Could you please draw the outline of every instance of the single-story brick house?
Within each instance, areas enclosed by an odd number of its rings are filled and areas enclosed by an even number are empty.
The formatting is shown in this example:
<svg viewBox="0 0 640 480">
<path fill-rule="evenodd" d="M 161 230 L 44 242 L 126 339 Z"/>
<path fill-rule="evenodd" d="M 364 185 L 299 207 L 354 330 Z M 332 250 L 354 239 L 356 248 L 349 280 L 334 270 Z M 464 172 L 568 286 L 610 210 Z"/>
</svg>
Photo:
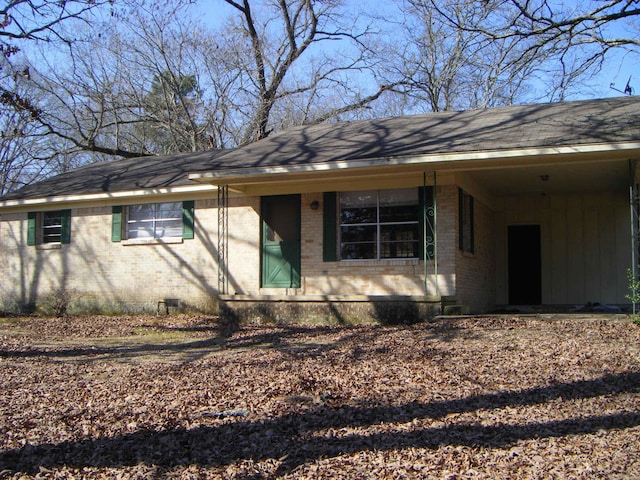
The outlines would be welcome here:
<svg viewBox="0 0 640 480">
<path fill-rule="evenodd" d="M 629 306 L 627 270 L 636 262 L 636 205 L 637 163 L 640 158 L 640 97 L 630 97 L 441 113 L 296 127 L 239 149 L 121 160 L 85 166 L 0 197 L 1 301 L 4 309 L 37 305 L 52 291 L 74 292 L 77 305 L 135 309 L 177 306 L 210 311 L 222 303 L 224 311 L 250 320 L 265 317 L 284 320 L 303 316 L 344 321 L 366 316 L 386 322 L 423 314 L 449 302 L 475 314 L 517 306 L 565 309 L 589 303 Z"/>
</svg>

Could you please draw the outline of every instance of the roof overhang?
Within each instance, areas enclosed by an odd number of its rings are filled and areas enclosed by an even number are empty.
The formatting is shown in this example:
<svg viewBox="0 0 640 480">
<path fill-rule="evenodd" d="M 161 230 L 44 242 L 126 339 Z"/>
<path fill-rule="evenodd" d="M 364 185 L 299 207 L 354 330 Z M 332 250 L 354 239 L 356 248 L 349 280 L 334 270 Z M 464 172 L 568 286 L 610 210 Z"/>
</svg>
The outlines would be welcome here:
<svg viewBox="0 0 640 480">
<path fill-rule="evenodd" d="M 284 187 L 298 191 L 322 191 L 331 181 L 333 187 L 353 189 L 356 179 L 380 179 L 386 182 L 412 174 L 427 172 L 452 173 L 470 172 L 513 171 L 529 169 L 533 167 L 556 167 L 560 165 L 599 165 L 605 169 L 607 162 L 640 159 L 640 142 L 622 142 L 618 143 L 596 143 L 575 145 L 462 152 L 431 153 L 422 155 L 394 156 L 314 163 L 222 169 L 204 172 L 192 173 L 188 177 L 194 184 L 164 188 L 140 189 L 126 191 L 7 200 L 0 202 L 0 209 L 7 211 L 23 210 L 32 207 L 51 210 L 74 204 L 97 205 L 137 203 L 146 198 L 150 201 L 161 201 L 167 198 L 178 199 L 182 197 L 191 199 L 208 198 L 222 185 L 228 186 L 233 193 L 251 195 L 267 191 L 274 191 Z"/>
<path fill-rule="evenodd" d="M 214 185 L 195 184 L 184 186 L 164 188 L 141 189 L 126 191 L 76 195 L 63 195 L 44 198 L 33 198 L 9 200 L 0 202 L 0 209 L 5 211 L 20 210 L 31 207 L 37 207 L 43 210 L 53 210 L 61 208 L 66 205 L 81 204 L 85 205 L 108 204 L 128 204 L 140 202 L 140 198 L 151 197 L 158 200 L 167 197 L 176 198 L 183 197 L 191 199 L 202 197 L 210 198 L 212 192 L 216 192 L 218 188 Z"/>
<path fill-rule="evenodd" d="M 299 188 L 309 190 L 309 186 L 314 185 L 318 188 L 326 187 L 326 182 L 348 183 L 356 178 L 391 178 L 419 172 L 435 172 L 448 173 L 488 171 L 502 169 L 516 169 L 563 164 L 585 164 L 627 160 L 640 157 L 640 142 L 625 142 L 623 143 L 595 143 L 589 144 L 501 150 L 439 153 L 407 156 L 396 156 L 317 163 L 227 169 L 189 174 L 189 178 L 195 182 L 216 185 L 227 185 L 233 191 L 250 194 L 259 186 L 295 184 Z"/>
<path fill-rule="evenodd" d="M 467 152 L 439 153 L 407 156 L 391 156 L 368 159 L 330 162 L 314 164 L 255 167 L 229 169 L 189 174 L 189 179 L 196 182 L 221 185 L 242 182 L 262 181 L 261 179 L 276 177 L 280 178 L 285 174 L 301 174 L 337 172 L 342 176 L 346 170 L 355 170 L 357 175 L 364 169 L 387 169 L 394 166 L 442 167 L 469 170 L 500 167 L 511 165 L 516 161 L 523 165 L 531 162 L 522 163 L 523 159 L 534 159 L 546 163 L 557 161 L 557 157 L 561 156 L 574 161 L 584 161 L 591 157 L 598 157 L 603 153 L 627 156 L 629 151 L 640 151 L 640 141 L 615 144 L 594 144 L 570 146 L 531 148 L 516 150 L 502 150 Z"/>
</svg>

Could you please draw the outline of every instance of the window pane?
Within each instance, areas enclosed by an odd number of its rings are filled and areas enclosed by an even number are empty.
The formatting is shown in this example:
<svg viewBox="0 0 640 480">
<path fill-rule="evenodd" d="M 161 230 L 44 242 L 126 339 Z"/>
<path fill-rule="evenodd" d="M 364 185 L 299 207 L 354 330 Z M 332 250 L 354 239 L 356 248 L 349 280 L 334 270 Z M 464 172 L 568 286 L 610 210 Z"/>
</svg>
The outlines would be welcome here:
<svg viewBox="0 0 640 480">
<path fill-rule="evenodd" d="M 360 244 L 342 244 L 341 258 L 346 260 L 369 259 L 376 259 L 376 243 L 362 243 Z"/>
<path fill-rule="evenodd" d="M 129 221 L 142 221 L 154 218 L 153 217 L 153 213 L 154 207 L 153 203 L 148 205 L 133 205 L 128 207 L 129 217 Z"/>
<path fill-rule="evenodd" d="M 51 212 L 44 212 L 43 216 L 42 233 L 42 243 L 56 243 L 61 242 L 62 224 L 62 215 L 61 211 L 55 211 Z"/>
<path fill-rule="evenodd" d="M 375 191 L 362 191 L 358 192 L 349 192 L 341 193 L 340 198 L 340 224 L 376 223 L 377 219 L 377 195 Z"/>
<path fill-rule="evenodd" d="M 160 219 L 174 219 L 178 218 L 181 219 L 182 215 L 182 206 L 180 202 L 175 202 L 173 203 L 165 203 L 156 205 L 156 217 Z"/>
<path fill-rule="evenodd" d="M 156 215 L 155 234 L 155 238 L 170 237 L 178 237 L 182 235 L 182 206 L 180 202 L 175 202 L 173 203 L 169 203 L 157 204 Z"/>
<path fill-rule="evenodd" d="M 142 223 L 141 221 L 137 223 L 128 225 L 128 232 L 127 237 L 131 239 L 142 238 L 153 238 L 153 223 L 151 222 Z"/>
<path fill-rule="evenodd" d="M 465 252 L 473 253 L 474 249 L 474 234 L 473 227 L 474 229 L 473 208 L 474 208 L 472 196 L 461 189 L 459 189 L 459 193 L 460 197 L 459 202 L 460 213 L 459 211 L 460 233 L 460 249 Z"/>
<path fill-rule="evenodd" d="M 374 207 L 372 208 L 355 208 L 343 209 L 340 216 L 341 224 L 355 224 L 372 223 L 376 223 L 377 219 L 377 215 L 376 208 Z"/>
<path fill-rule="evenodd" d="M 380 191 L 380 206 L 406 205 L 414 205 L 418 203 L 418 189 L 396 189 L 394 190 L 384 190 Z"/>
<path fill-rule="evenodd" d="M 133 205 L 127 208 L 129 215 L 127 225 L 127 238 L 133 239 L 142 238 L 153 238 L 154 226 L 153 218 L 155 206 L 152 203 L 147 205 Z"/>
<path fill-rule="evenodd" d="M 182 220 L 170 219 L 172 220 L 164 220 L 156 222 L 155 234 L 155 238 L 170 237 L 178 237 L 182 236 Z"/>
<path fill-rule="evenodd" d="M 375 259 L 377 256 L 377 245 L 376 236 L 377 228 L 374 224 L 370 226 L 347 226 L 341 228 L 341 259 Z"/>
<path fill-rule="evenodd" d="M 399 190 L 386 190 L 380 191 L 380 223 L 396 222 L 417 221 L 419 217 L 419 202 L 417 189 L 403 189 Z"/>
<path fill-rule="evenodd" d="M 419 254 L 419 227 L 417 223 L 394 225 L 387 225 L 381 226 L 381 239 L 380 254 L 381 258 L 417 258 Z"/>
<path fill-rule="evenodd" d="M 375 225 L 371 226 L 344 226 L 340 229 L 342 234 L 341 238 L 343 242 L 376 242 L 376 231 L 377 229 Z"/>
<path fill-rule="evenodd" d="M 380 223 L 393 223 L 398 222 L 417 221 L 419 212 L 418 213 L 419 208 L 417 204 L 412 206 L 404 206 L 382 207 L 380 209 Z"/>
<path fill-rule="evenodd" d="M 365 206 L 376 206 L 377 202 L 377 191 L 356 191 L 354 192 L 342 192 L 340 195 L 340 203 L 341 207 Z"/>
</svg>

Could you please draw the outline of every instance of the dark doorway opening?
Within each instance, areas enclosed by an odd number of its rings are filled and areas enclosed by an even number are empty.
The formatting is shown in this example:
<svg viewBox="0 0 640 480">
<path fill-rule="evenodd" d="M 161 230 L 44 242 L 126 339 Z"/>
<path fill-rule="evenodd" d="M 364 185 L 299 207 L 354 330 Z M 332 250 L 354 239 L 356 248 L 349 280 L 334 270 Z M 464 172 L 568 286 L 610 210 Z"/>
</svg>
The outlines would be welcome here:
<svg viewBox="0 0 640 480">
<path fill-rule="evenodd" d="M 538 305 L 542 304 L 541 291 L 541 238 L 539 225 L 519 225 L 508 227 L 508 273 L 509 305 Z"/>
</svg>

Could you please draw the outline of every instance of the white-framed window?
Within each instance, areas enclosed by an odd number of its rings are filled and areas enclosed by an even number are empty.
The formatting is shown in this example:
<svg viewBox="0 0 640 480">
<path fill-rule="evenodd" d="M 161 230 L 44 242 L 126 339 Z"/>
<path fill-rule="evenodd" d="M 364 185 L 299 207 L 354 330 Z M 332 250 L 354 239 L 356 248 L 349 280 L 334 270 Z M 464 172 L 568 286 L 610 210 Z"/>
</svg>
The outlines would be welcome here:
<svg viewBox="0 0 640 480">
<path fill-rule="evenodd" d="M 61 244 L 70 243 L 71 215 L 71 210 L 54 210 L 56 211 L 28 212 L 28 220 L 27 245 L 55 244 Z"/>
<path fill-rule="evenodd" d="M 61 243 L 62 233 L 62 220 L 63 216 L 61 211 L 55 211 L 51 212 L 42 212 L 42 224 L 40 225 L 41 231 L 40 233 L 41 243 Z"/>
<path fill-rule="evenodd" d="M 397 259 L 418 258 L 420 245 L 420 213 L 418 189 L 375 190 L 346 192 L 339 193 L 339 254 L 341 260 L 382 259 Z"/>
<path fill-rule="evenodd" d="M 138 240 L 144 243 L 155 240 L 194 239 L 194 200 L 185 201 L 143 204 L 124 206 L 112 206 L 112 242 L 119 242 L 123 240 L 131 240 L 134 244 Z"/>
<path fill-rule="evenodd" d="M 137 239 L 150 238 L 157 239 L 161 238 L 182 237 L 182 202 L 173 202 L 169 203 L 160 203 L 127 206 L 126 225 L 125 233 L 127 239 Z"/>
</svg>

